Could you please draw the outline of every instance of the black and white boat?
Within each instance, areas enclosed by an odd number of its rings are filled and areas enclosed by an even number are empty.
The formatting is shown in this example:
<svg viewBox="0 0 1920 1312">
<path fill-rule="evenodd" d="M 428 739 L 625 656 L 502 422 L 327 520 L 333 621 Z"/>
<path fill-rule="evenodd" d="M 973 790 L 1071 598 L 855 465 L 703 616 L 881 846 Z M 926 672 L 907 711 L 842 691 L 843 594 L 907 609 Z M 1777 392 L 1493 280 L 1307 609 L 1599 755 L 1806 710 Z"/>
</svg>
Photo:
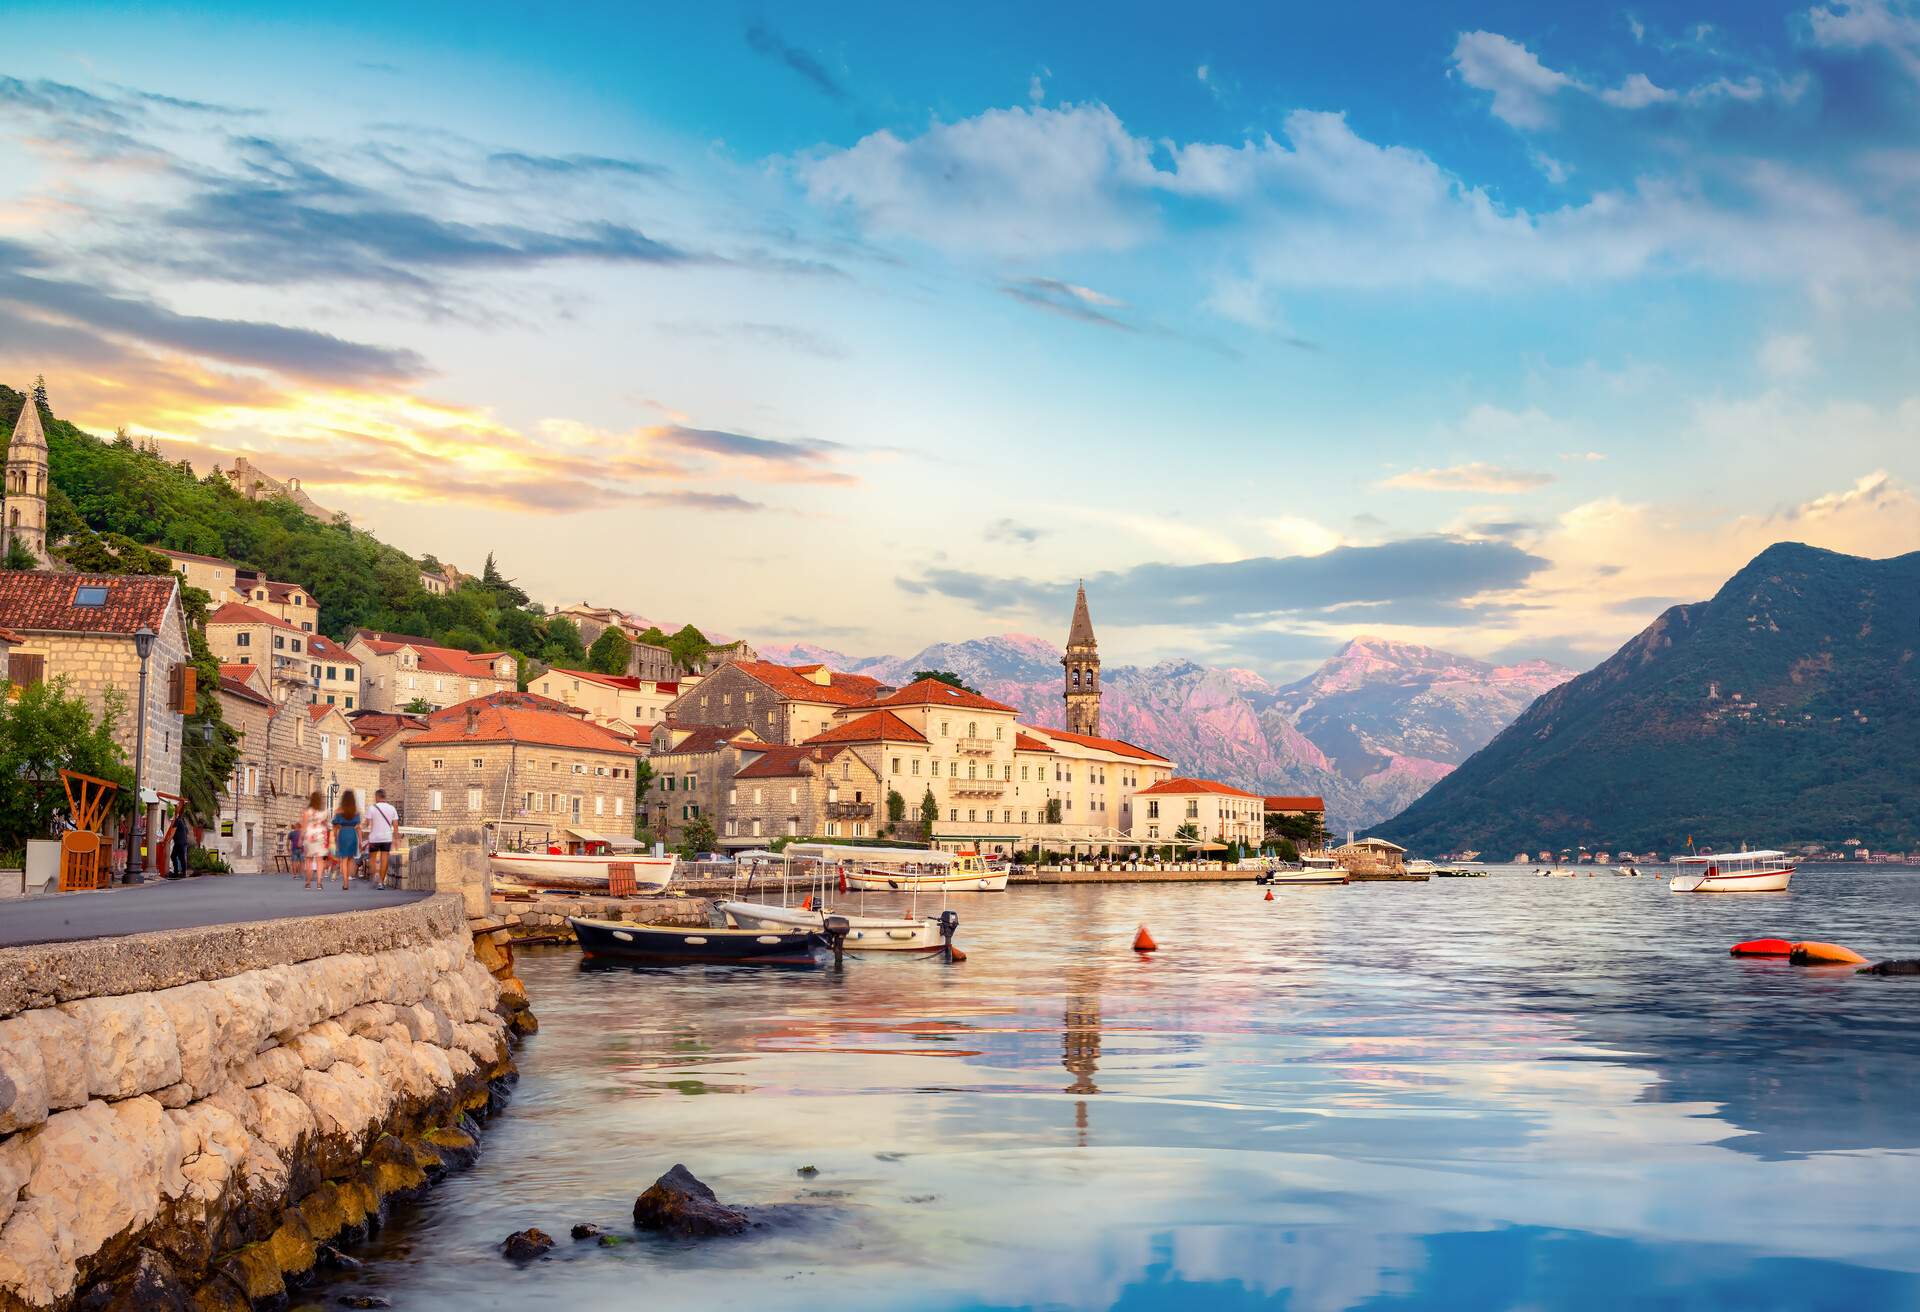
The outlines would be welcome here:
<svg viewBox="0 0 1920 1312">
<path fill-rule="evenodd" d="M 569 922 L 587 958 L 667 964 L 692 963 L 818 965 L 816 950 L 823 946 L 821 933 L 810 929 L 752 929 L 669 926 L 569 917 Z"/>
</svg>

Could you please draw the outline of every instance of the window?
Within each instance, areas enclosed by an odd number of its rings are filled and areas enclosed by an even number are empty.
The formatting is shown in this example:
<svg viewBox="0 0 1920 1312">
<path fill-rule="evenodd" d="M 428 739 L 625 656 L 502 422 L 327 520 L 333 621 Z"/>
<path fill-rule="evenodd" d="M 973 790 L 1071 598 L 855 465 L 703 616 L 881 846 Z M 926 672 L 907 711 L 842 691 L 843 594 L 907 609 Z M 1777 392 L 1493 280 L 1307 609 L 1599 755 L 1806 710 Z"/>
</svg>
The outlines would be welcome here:
<svg viewBox="0 0 1920 1312">
<path fill-rule="evenodd" d="M 1197 819 L 1199 814 L 1197 799 L 1191 799 L 1187 802 L 1186 813 L 1188 819 Z"/>
<path fill-rule="evenodd" d="M 434 770 L 441 770 L 444 766 L 444 758 L 432 758 L 430 762 L 430 768 Z"/>
<path fill-rule="evenodd" d="M 798 800 L 798 790 L 797 786 L 790 786 L 788 790 L 788 798 L 789 804 L 797 804 Z"/>
<path fill-rule="evenodd" d="M 353 666 L 342 667 L 342 680 L 349 682 L 356 681 L 357 673 Z"/>
<path fill-rule="evenodd" d="M 483 807 L 483 792 L 481 788 L 471 786 L 467 791 L 467 811 L 472 812 L 477 812 Z"/>
<path fill-rule="evenodd" d="M 911 768 L 910 773 L 915 776 L 919 776 L 921 763 L 918 758 L 914 758 L 911 762 Z"/>
<path fill-rule="evenodd" d="M 786 822 L 786 834 L 789 836 L 797 836 L 797 820 L 790 818 Z"/>
<path fill-rule="evenodd" d="M 969 808 L 969 823 L 974 823 L 976 820 L 976 813 L 975 809 Z"/>
<path fill-rule="evenodd" d="M 941 723 L 940 732 L 943 737 L 949 736 L 949 726 L 948 722 L 942 721 Z"/>
<path fill-rule="evenodd" d="M 762 788 L 756 786 L 753 791 L 752 800 L 755 805 L 759 805 L 763 803 L 763 792 Z"/>
<path fill-rule="evenodd" d="M 595 812 L 596 816 L 601 816 L 605 814 L 605 805 L 606 799 L 604 795 L 596 795 L 595 799 Z"/>
<path fill-rule="evenodd" d="M 762 836 L 762 821 L 756 818 L 751 821 L 751 832 L 753 837 L 758 837 Z"/>
<path fill-rule="evenodd" d="M 435 789 L 429 791 L 429 799 L 430 811 L 439 812 L 443 810 L 443 795 L 441 790 Z"/>
<path fill-rule="evenodd" d="M 484 768 L 484 758 L 478 757 L 470 758 L 470 767 L 477 770 Z"/>
<path fill-rule="evenodd" d="M 77 587 L 74 599 L 74 605 L 82 607 L 97 608 L 105 606 L 107 601 L 107 588 L 103 586 L 87 585 Z"/>
<path fill-rule="evenodd" d="M 898 776 L 901 772 L 902 759 L 896 756 L 891 759 L 891 773 Z"/>
<path fill-rule="evenodd" d="M 236 646 L 243 647 L 249 647 L 251 635 L 248 631 L 241 631 L 235 634 L 235 640 Z"/>
<path fill-rule="evenodd" d="M 737 805 L 738 801 L 738 793 L 737 786 L 730 786 L 728 792 L 728 801 L 729 805 Z"/>
<path fill-rule="evenodd" d="M 1157 819 L 1159 816 L 1159 803 L 1157 799 L 1150 799 L 1147 804 L 1147 815 L 1149 819 Z"/>
<path fill-rule="evenodd" d="M 950 809 L 949 814 L 949 818 L 950 822 L 957 822 L 957 809 Z"/>
<path fill-rule="evenodd" d="M 958 761 L 953 761 L 949 763 L 949 778 L 958 778 Z"/>
</svg>

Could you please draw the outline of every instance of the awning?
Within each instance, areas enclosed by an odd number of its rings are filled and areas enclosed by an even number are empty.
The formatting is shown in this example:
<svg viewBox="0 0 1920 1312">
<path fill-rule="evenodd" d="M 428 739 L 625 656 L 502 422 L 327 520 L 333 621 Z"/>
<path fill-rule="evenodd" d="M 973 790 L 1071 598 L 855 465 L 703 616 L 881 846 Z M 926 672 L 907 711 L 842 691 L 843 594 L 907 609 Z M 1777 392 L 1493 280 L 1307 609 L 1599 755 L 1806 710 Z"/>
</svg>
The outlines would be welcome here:
<svg viewBox="0 0 1920 1312">
<path fill-rule="evenodd" d="M 945 852 L 916 848 L 846 845 L 826 843 L 796 843 L 787 846 L 782 854 L 790 858 L 817 860 L 831 862 L 860 862 L 872 864 L 947 864 L 952 862 L 953 856 Z"/>
</svg>

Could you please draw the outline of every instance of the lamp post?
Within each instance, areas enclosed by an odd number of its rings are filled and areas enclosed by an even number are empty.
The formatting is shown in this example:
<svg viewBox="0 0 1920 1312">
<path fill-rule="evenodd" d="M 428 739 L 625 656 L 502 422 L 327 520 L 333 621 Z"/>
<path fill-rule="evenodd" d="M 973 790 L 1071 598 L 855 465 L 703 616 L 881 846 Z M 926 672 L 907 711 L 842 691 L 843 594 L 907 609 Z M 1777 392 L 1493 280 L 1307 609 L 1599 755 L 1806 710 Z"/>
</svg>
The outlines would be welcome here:
<svg viewBox="0 0 1920 1312">
<path fill-rule="evenodd" d="M 134 765 L 134 823 L 129 844 L 128 864 L 124 880 L 128 884 L 140 882 L 143 876 L 143 865 L 140 848 L 140 824 L 142 817 L 141 777 L 144 758 L 147 712 L 148 662 L 156 635 L 144 622 L 133 635 L 140 666 L 137 701 L 135 710 L 136 726 L 136 749 Z M 154 837 L 150 832 L 147 837 L 151 842 Z"/>
</svg>

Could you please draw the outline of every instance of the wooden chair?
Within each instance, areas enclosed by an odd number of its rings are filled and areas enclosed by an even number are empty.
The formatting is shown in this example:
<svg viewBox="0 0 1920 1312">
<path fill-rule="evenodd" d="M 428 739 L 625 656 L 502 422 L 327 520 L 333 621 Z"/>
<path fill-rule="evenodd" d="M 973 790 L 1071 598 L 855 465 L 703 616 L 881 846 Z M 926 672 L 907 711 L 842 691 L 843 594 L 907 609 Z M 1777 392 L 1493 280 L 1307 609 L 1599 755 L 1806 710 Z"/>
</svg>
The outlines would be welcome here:
<svg viewBox="0 0 1920 1312">
<path fill-rule="evenodd" d="M 276 872 L 293 873 L 291 858 L 291 832 L 283 833 L 276 841 L 272 857 L 273 868 Z"/>
<path fill-rule="evenodd" d="M 99 830 L 118 785 L 111 781 L 62 769 L 60 773 L 67 797 L 70 815 L 76 827 L 61 837 L 60 891 L 94 890 L 105 887 L 112 877 L 102 858 L 102 844 Z"/>
</svg>

